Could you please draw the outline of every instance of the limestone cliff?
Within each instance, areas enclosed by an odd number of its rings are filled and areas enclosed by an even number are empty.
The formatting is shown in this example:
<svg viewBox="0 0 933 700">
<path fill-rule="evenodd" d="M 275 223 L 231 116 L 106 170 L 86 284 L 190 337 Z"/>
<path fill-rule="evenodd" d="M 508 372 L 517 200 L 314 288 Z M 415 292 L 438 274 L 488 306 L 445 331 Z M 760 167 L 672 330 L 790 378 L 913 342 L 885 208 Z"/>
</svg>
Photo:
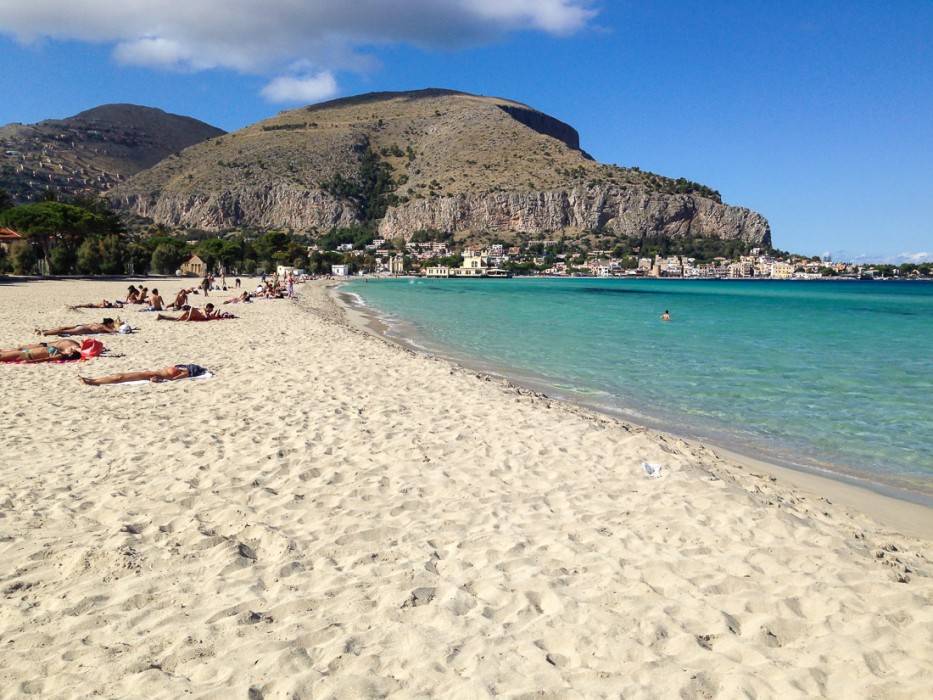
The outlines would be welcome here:
<svg viewBox="0 0 933 700">
<path fill-rule="evenodd" d="M 700 236 L 742 240 L 770 245 L 770 228 L 765 218 L 749 209 L 721 204 L 705 198 L 691 195 L 668 195 L 650 192 L 643 189 L 593 186 L 545 192 L 500 192 L 483 195 L 465 195 L 412 202 L 392 208 L 380 224 L 379 234 L 392 239 L 417 230 L 461 231 L 516 232 L 529 234 L 569 230 L 581 231 L 602 229 L 622 236 L 662 235 L 668 237 Z"/>
<path fill-rule="evenodd" d="M 770 230 L 764 217 L 748 209 L 722 204 L 718 192 L 699 184 L 596 162 L 580 149 L 577 131 L 561 121 L 516 102 L 444 90 L 369 94 L 284 112 L 271 119 L 189 148 L 111 190 L 111 201 L 126 212 L 169 226 L 221 232 L 241 228 L 284 228 L 318 234 L 337 228 L 375 224 L 383 237 L 408 237 L 422 229 L 449 231 L 461 239 L 527 239 L 541 234 L 579 236 L 591 231 L 619 235 L 710 236 L 770 245 Z"/>
</svg>

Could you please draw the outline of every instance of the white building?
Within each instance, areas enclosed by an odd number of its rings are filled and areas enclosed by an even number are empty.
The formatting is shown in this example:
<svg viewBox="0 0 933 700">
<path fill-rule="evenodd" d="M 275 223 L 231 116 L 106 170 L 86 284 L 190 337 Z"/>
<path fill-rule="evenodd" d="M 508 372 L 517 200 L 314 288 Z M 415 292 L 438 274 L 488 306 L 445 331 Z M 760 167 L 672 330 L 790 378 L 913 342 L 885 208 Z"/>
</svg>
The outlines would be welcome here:
<svg viewBox="0 0 933 700">
<path fill-rule="evenodd" d="M 404 274 L 404 256 L 400 253 L 398 253 L 389 259 L 388 268 L 390 273 L 394 275 L 400 275 Z"/>
</svg>

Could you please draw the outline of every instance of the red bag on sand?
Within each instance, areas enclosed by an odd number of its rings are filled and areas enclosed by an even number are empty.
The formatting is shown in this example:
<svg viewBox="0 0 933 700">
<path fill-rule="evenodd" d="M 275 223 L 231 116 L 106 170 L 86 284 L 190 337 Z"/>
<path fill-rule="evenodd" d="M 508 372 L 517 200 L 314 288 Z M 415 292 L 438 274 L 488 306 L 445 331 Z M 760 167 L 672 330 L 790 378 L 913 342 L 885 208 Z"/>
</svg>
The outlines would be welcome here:
<svg viewBox="0 0 933 700">
<path fill-rule="evenodd" d="M 100 355 L 104 348 L 103 344 L 99 339 L 87 338 L 82 341 L 80 351 L 82 359 L 83 360 L 91 359 Z"/>
</svg>

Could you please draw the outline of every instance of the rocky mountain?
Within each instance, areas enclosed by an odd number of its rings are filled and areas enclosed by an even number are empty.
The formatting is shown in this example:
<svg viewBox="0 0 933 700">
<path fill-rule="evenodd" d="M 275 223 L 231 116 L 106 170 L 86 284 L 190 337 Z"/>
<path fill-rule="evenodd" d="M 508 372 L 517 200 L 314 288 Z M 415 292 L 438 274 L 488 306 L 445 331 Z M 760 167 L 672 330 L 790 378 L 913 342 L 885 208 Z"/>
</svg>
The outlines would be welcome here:
<svg viewBox="0 0 933 700">
<path fill-rule="evenodd" d="M 29 125 L 15 123 L 0 127 L 0 184 L 18 203 L 34 200 L 49 188 L 67 195 L 98 193 L 109 189 L 126 178 L 154 165 L 173 153 L 226 132 L 198 120 L 168 113 L 158 109 L 126 104 L 113 104 L 95 108 L 62 120 L 48 120 Z"/>
<path fill-rule="evenodd" d="M 337 228 L 373 224 L 383 238 L 407 237 L 419 230 L 451 231 L 459 240 L 523 240 L 543 236 L 706 236 L 770 245 L 770 227 L 762 216 L 747 209 L 722 204 L 718 192 L 695 183 L 597 162 L 580 149 L 579 136 L 573 127 L 525 105 L 503 99 L 434 89 L 402 93 L 373 93 L 291 110 L 243 129 L 187 148 L 112 189 L 111 203 L 126 212 L 162 225 L 222 232 L 242 228 L 280 228 L 319 234 Z"/>
</svg>

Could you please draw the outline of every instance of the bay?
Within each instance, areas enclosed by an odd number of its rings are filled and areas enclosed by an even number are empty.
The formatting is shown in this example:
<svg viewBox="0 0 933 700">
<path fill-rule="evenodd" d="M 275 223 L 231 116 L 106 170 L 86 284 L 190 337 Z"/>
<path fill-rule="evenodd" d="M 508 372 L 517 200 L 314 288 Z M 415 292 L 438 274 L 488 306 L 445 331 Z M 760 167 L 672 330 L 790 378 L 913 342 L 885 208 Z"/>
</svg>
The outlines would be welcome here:
<svg viewBox="0 0 933 700">
<path fill-rule="evenodd" d="M 787 464 L 930 494 L 933 488 L 933 284 L 925 282 L 594 279 L 517 278 L 513 279 L 447 280 L 403 279 L 354 279 L 340 290 L 384 321 L 394 339 L 472 367 L 544 389 L 550 395 L 689 438 L 712 441 L 727 448 Z M 671 321 L 659 319 L 669 309 Z"/>
</svg>

